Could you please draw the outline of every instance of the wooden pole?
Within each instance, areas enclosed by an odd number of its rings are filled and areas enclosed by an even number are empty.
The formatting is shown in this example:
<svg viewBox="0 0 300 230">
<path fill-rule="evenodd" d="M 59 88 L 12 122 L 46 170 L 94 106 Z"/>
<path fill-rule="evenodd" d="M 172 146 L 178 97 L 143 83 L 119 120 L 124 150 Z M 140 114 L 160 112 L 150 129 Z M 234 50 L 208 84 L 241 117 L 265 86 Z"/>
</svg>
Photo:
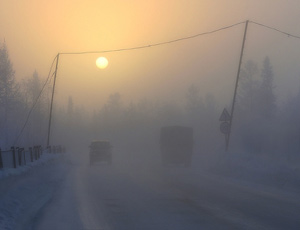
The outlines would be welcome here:
<svg viewBox="0 0 300 230">
<path fill-rule="evenodd" d="M 33 154 L 32 147 L 29 148 L 31 162 L 33 162 Z"/>
<path fill-rule="evenodd" d="M 54 77 L 54 81 L 53 85 L 51 101 L 50 110 L 49 120 L 48 129 L 47 148 L 49 146 L 50 140 L 51 127 L 52 117 L 53 103 L 55 88 L 57 73 L 59 57 L 59 52 L 56 57 L 56 65 Z"/>
<path fill-rule="evenodd" d="M 0 169 L 4 168 L 3 167 L 3 163 L 2 156 L 1 147 L 0 150 Z"/>
<path fill-rule="evenodd" d="M 15 152 L 15 148 L 13 147 L 11 147 L 11 151 L 13 156 L 13 164 L 14 168 L 17 168 L 16 159 Z"/>
<path fill-rule="evenodd" d="M 247 19 L 245 26 L 244 34 L 241 51 L 240 56 L 239 64 L 237 74 L 236 80 L 234 93 L 232 103 L 232 105 L 230 117 L 230 127 L 228 135 L 228 138 L 226 144 L 226 151 L 228 150 L 229 144 L 232 125 L 233 120 L 233 116 L 235 104 L 237 91 L 239 78 L 240 74 L 240 72 L 242 61 L 244 49 L 246 39 L 248 24 L 249 21 Z"/>
</svg>

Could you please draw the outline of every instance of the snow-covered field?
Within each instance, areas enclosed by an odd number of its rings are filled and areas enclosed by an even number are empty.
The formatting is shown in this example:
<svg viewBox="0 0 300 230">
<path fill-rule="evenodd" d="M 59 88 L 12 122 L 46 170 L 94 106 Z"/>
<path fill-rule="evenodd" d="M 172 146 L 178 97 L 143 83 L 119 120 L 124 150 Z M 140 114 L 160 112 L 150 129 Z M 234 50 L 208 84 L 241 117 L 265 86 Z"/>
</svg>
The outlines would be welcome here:
<svg viewBox="0 0 300 230">
<path fill-rule="evenodd" d="M 260 161 L 254 163 L 256 158 L 244 160 L 233 157 L 229 163 L 229 157 L 220 158 L 220 162 L 213 167 L 200 167 L 196 164 L 197 158 L 191 168 L 183 168 L 171 167 L 163 168 L 159 165 L 141 163 L 137 165 L 122 161 L 117 161 L 111 166 L 104 164 L 97 164 L 89 167 L 85 158 L 75 160 L 75 152 L 62 155 L 48 156 L 44 160 L 17 170 L 0 172 L 0 229 L 6 230 L 15 229 L 32 229 L 36 230 L 59 229 L 91 229 L 103 230 L 114 229 L 126 230 L 141 229 L 183 230 L 204 229 L 300 229 L 300 188 L 298 167 L 287 167 L 282 163 L 269 165 Z M 241 166 L 243 162 L 245 167 Z"/>
</svg>

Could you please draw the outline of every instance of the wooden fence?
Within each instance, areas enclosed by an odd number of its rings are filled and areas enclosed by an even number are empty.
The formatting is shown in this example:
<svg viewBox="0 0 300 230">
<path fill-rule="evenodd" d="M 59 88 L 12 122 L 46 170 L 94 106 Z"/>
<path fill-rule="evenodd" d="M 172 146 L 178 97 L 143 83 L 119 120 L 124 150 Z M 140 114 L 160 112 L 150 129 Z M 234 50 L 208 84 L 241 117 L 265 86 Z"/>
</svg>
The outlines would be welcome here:
<svg viewBox="0 0 300 230">
<path fill-rule="evenodd" d="M 39 160 L 40 158 L 45 152 L 50 153 L 61 153 L 65 152 L 65 148 L 61 146 L 50 146 L 45 149 L 44 149 L 40 146 L 36 146 L 32 147 L 29 147 L 28 149 L 16 147 L 11 147 L 11 149 L 2 151 L 0 147 L 0 169 L 7 168 L 15 168 L 26 165 L 26 164 Z"/>
</svg>

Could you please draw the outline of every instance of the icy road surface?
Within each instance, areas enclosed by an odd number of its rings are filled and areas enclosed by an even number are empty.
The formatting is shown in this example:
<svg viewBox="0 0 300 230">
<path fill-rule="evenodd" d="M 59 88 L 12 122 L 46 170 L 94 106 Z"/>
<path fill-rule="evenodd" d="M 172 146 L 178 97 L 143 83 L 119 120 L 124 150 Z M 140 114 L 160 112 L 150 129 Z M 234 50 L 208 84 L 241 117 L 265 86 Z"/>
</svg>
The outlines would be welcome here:
<svg viewBox="0 0 300 230">
<path fill-rule="evenodd" d="M 102 164 L 91 166 L 64 161 L 56 164 L 52 163 L 35 169 L 15 179 L 6 190 L 2 189 L 0 208 L 0 221 L 13 224 L 2 229 L 18 229 L 51 230 L 55 229 L 86 230 L 151 230 L 236 229 L 300 229 L 300 196 L 299 191 L 256 185 L 206 173 L 195 168 L 188 169 L 171 167 L 167 168 L 144 166 L 132 168 L 128 167 L 122 168 L 117 165 L 108 165 Z M 8 221 L 9 216 L 14 220 L 14 224 Z M 18 210 L 12 211 L 14 206 L 18 206 Z M 10 211 L 11 215 L 7 215 L 6 211 Z"/>
</svg>

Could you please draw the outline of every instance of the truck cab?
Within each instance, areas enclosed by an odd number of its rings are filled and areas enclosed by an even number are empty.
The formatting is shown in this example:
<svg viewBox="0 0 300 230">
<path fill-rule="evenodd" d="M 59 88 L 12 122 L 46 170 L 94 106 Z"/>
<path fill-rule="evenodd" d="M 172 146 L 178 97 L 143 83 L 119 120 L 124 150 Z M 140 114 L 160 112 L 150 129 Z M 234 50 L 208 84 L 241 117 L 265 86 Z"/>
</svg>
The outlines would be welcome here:
<svg viewBox="0 0 300 230">
<path fill-rule="evenodd" d="M 94 164 L 96 162 L 106 162 L 109 164 L 113 163 L 112 162 L 112 147 L 109 141 L 105 140 L 98 140 L 96 141 L 92 141 L 90 145 L 89 146 L 89 157 L 90 165 Z"/>
</svg>

